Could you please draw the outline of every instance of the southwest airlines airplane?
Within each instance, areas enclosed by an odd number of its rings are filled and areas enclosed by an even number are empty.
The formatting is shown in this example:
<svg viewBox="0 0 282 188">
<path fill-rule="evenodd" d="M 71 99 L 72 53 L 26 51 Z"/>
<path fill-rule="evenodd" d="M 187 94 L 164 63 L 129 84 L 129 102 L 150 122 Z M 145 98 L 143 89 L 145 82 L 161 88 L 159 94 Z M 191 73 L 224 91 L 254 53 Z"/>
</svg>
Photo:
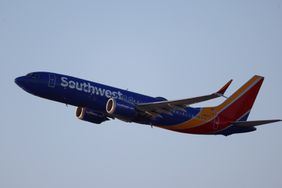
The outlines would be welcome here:
<svg viewBox="0 0 282 188">
<path fill-rule="evenodd" d="M 257 75 L 252 78 L 238 90 L 221 104 L 213 107 L 193 108 L 190 105 L 209 100 L 223 96 L 232 81 L 231 80 L 217 92 L 207 95 L 179 100 L 167 100 L 161 97 L 152 97 L 109 86 L 65 75 L 48 72 L 34 72 L 15 79 L 16 84 L 29 93 L 47 99 L 72 105 L 77 107 L 76 116 L 82 120 L 97 124 L 116 118 L 126 122 L 132 122 L 154 126 L 177 132 L 195 134 L 218 135 L 224 135 L 226 136 L 238 133 L 243 133 L 255 131 L 257 126 L 280 121 L 279 119 L 269 120 L 247 121 L 248 117 L 264 79 L 263 77 Z"/>
</svg>

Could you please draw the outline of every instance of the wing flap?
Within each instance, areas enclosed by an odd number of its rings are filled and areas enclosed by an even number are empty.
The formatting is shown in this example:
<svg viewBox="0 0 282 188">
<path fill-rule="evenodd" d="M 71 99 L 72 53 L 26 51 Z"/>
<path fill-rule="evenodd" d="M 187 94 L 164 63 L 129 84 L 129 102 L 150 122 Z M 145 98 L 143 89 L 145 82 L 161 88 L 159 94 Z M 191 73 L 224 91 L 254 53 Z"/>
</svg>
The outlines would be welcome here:
<svg viewBox="0 0 282 188">
<path fill-rule="evenodd" d="M 184 99 L 180 100 L 164 101 L 157 102 L 147 103 L 138 104 L 137 107 L 140 111 L 149 112 L 156 112 L 163 111 L 165 108 L 165 111 L 179 110 L 184 111 L 186 106 L 192 105 L 193 104 L 202 102 L 213 99 L 223 96 L 225 92 L 230 85 L 232 81 L 231 79 L 229 82 L 224 85 L 221 89 L 214 93 L 209 95 L 207 95 L 191 98 Z"/>
</svg>

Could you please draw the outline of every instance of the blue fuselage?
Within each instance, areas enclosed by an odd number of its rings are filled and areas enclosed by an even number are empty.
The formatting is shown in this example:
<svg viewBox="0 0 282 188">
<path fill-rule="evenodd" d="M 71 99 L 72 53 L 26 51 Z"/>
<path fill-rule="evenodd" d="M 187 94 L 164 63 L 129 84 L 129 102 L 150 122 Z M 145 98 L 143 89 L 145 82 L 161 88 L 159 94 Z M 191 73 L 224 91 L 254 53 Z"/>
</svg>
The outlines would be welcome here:
<svg viewBox="0 0 282 188">
<path fill-rule="evenodd" d="M 160 97 L 152 97 L 109 86 L 61 74 L 45 72 L 35 72 L 16 79 L 16 83 L 26 91 L 34 95 L 55 101 L 79 107 L 85 107 L 106 115 L 106 104 L 109 99 L 112 98 L 121 100 L 131 104 L 148 103 L 166 100 Z M 192 108 L 189 107 L 185 108 L 185 112 L 176 110 L 171 114 L 162 114 L 162 116 L 154 118 L 146 118 L 146 116 L 137 116 L 131 121 L 138 123 L 152 125 L 175 125 L 186 121 L 192 118 L 198 114 L 200 110 L 199 108 Z"/>
</svg>

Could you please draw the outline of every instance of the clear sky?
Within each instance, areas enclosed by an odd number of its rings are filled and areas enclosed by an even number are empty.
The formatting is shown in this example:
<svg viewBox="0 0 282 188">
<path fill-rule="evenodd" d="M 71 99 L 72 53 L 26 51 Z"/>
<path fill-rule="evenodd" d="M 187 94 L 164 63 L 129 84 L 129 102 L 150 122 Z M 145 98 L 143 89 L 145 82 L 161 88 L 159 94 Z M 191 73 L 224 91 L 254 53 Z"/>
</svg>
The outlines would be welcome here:
<svg viewBox="0 0 282 188">
<path fill-rule="evenodd" d="M 79 77 L 154 96 L 162 96 L 172 100 L 206 94 L 216 90 L 231 78 L 236 80 L 227 92 L 228 96 L 255 74 L 264 75 L 266 79 L 251 114 L 250 119 L 282 118 L 281 108 L 282 58 L 282 0 L 262 0 L 210 1 L 206 0 L 184 1 L 175 0 L 109 1 L 28 1 L 0 0 L 0 48 L 1 78 L 0 161 L 0 188 L 35 188 L 66 187 L 70 188 L 117 187 L 131 188 L 158 187 L 166 188 L 173 187 L 185 188 L 190 187 L 251 187 L 262 188 L 267 187 L 278 188 L 282 187 L 282 124 L 278 123 L 261 127 L 256 132 L 228 137 L 218 136 L 205 136 L 182 134 L 142 125 L 130 124 L 119 121 L 110 121 L 98 126 L 76 119 L 74 107 L 38 98 L 23 91 L 14 82 L 14 78 L 33 71 L 51 71 Z M 199 105 L 215 105 L 223 101 L 221 99 Z"/>
</svg>

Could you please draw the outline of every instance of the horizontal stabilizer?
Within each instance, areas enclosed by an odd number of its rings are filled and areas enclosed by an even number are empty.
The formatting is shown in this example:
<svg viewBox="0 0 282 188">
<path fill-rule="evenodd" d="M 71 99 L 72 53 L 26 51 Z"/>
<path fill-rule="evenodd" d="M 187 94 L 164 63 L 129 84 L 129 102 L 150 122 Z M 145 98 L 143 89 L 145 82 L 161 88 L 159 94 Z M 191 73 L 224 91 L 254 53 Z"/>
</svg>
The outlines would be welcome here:
<svg viewBox="0 0 282 188">
<path fill-rule="evenodd" d="M 275 120 L 266 120 L 250 121 L 239 121 L 232 123 L 233 125 L 241 127 L 251 127 L 258 126 L 266 124 L 273 123 L 277 122 L 282 121 L 282 120 L 278 119 L 273 119 Z"/>
</svg>

